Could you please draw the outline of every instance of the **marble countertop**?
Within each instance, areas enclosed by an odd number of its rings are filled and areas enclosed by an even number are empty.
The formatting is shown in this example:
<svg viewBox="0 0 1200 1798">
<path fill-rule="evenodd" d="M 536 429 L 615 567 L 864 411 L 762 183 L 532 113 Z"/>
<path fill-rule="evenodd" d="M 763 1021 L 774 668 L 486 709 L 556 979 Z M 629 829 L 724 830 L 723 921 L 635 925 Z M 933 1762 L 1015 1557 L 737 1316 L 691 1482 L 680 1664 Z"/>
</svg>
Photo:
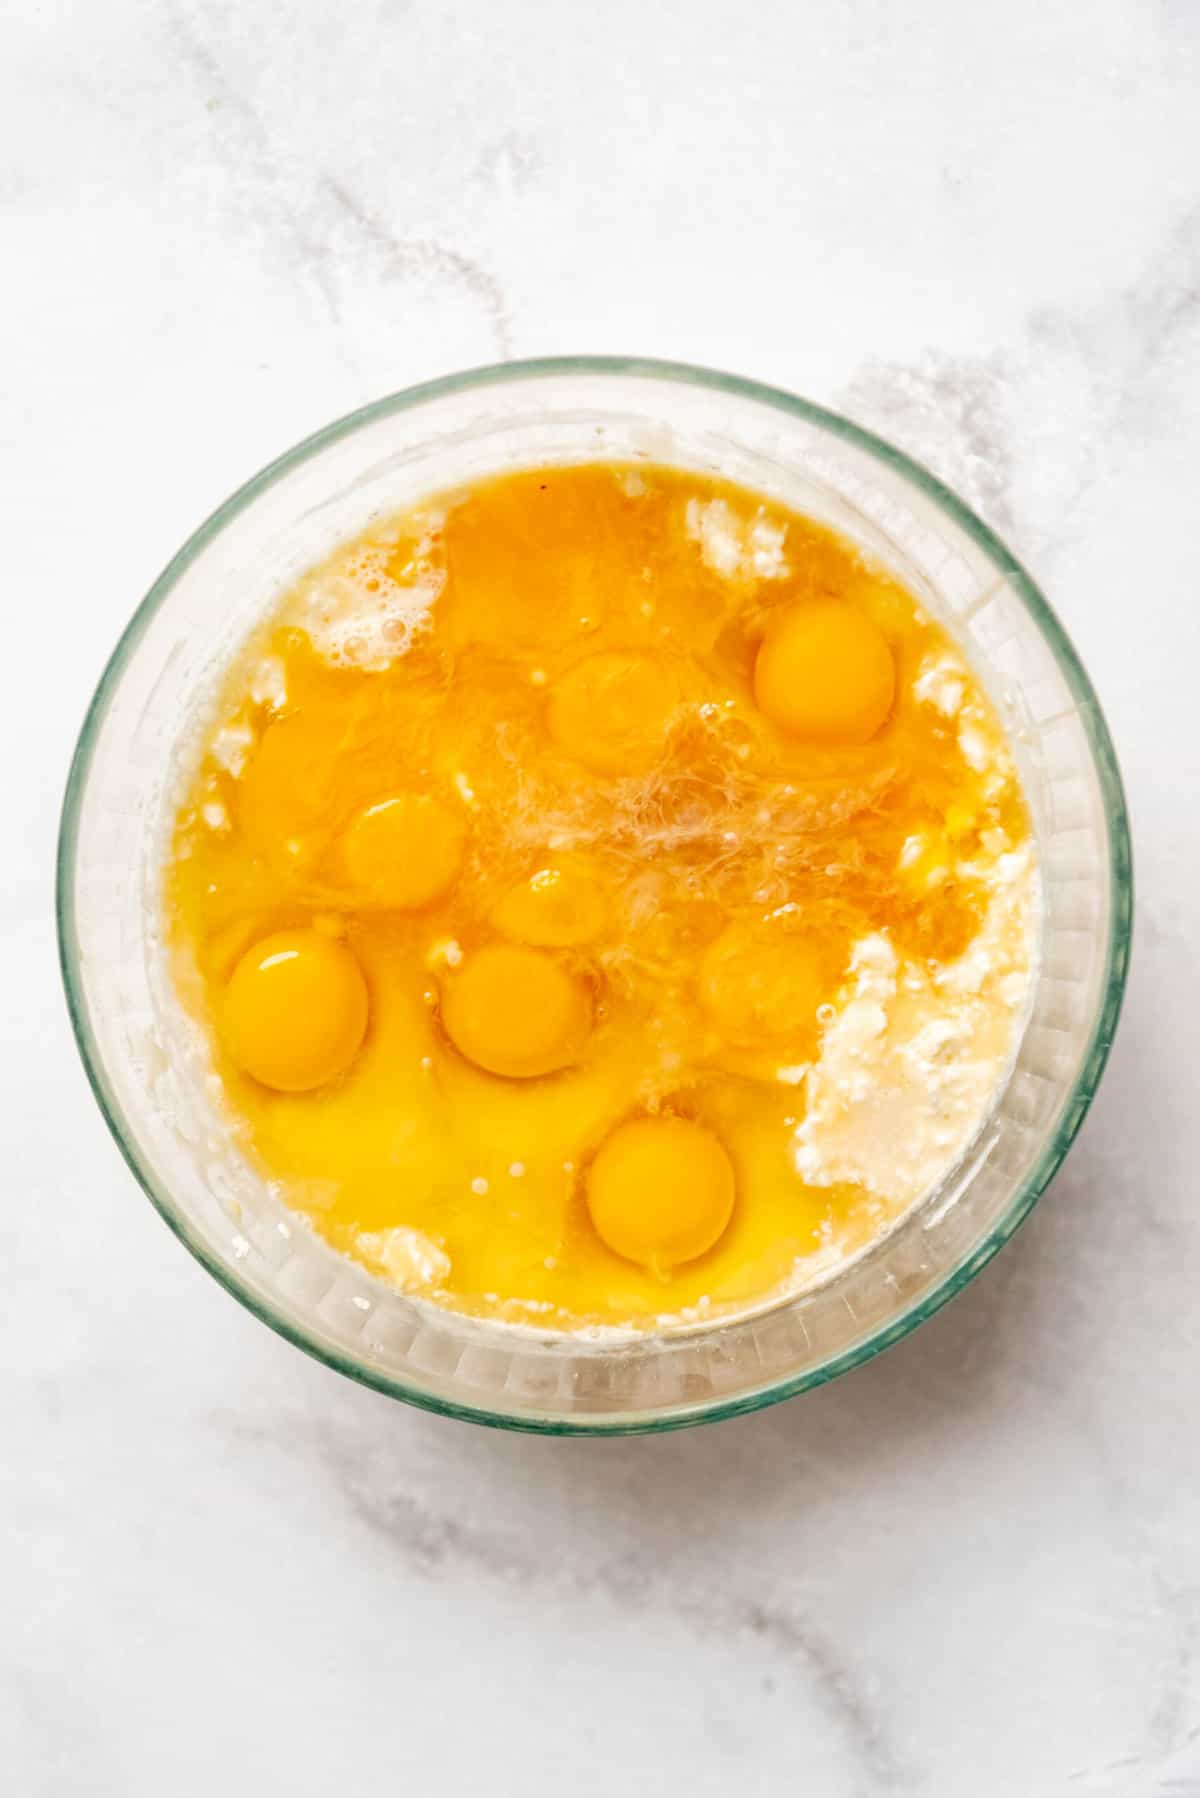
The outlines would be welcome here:
<svg viewBox="0 0 1200 1798">
<path fill-rule="evenodd" d="M 1192 0 L 1011 0 L 1003 8 L 832 0 L 821 6 L 402 0 L 53 0 L 9 10 L 0 76 L 6 653 L 0 659 L 6 860 L 0 945 L 6 1183 L 0 1463 L 0 1769 L 20 1798 L 420 1794 L 774 1793 L 935 1798 L 1177 1798 L 1200 1792 L 1200 1161 L 1197 756 L 1197 477 L 1200 442 L 1200 7 Z M 82 710 L 117 631 L 166 558 L 230 488 L 310 429 L 388 390 L 471 363 L 573 349 L 634 350 L 723 366 L 807 393 L 882 431 L 941 471 L 1025 556 L 1072 632 L 1105 702 L 1133 803 L 1141 904 L 1127 1012 L 1104 1087 L 1067 1166 L 1026 1228 L 967 1294 L 893 1351 L 831 1387 L 746 1420 L 654 1440 L 560 1443 L 493 1434 L 405 1410 L 306 1360 L 232 1304 L 171 1239 L 118 1160 L 77 1066 L 54 968 L 51 870 L 57 801 Z"/>
</svg>

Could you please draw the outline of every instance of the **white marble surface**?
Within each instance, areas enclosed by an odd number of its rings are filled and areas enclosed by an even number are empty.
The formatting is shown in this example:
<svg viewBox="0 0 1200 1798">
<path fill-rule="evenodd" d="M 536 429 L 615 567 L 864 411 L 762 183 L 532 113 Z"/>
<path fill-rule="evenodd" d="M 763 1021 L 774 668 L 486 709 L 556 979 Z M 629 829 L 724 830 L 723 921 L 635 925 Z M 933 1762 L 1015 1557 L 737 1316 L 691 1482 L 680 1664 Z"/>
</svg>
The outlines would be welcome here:
<svg viewBox="0 0 1200 1798">
<path fill-rule="evenodd" d="M 1200 1260 L 1197 958 L 1200 366 L 1200 7 L 1195 0 L 1008 0 L 1007 5 L 529 0 L 47 0 L 6 12 L 0 82 L 5 653 L 0 658 L 6 854 L 1 942 L 5 1176 L 0 1409 L 0 1785 L 23 1798 L 199 1798 L 203 1795 L 737 1793 L 993 1798 L 1200 1793 Z M 81 712 L 117 630 L 166 557 L 230 487 L 311 428 L 377 394 L 466 363 L 578 348 L 643 351 L 722 365 L 809 393 L 884 431 L 944 472 L 1025 554 L 1073 632 L 1106 703 L 1132 795 L 1141 916 L 1126 1016 L 1104 1089 L 1065 1171 L 1021 1235 L 966 1296 L 894 1351 L 833 1387 L 745 1421 L 655 1440 L 544 1443 L 436 1421 L 353 1387 L 288 1348 L 226 1298 L 171 1239 L 118 1162 L 77 1067 L 53 968 L 51 857 L 58 797 Z"/>
</svg>

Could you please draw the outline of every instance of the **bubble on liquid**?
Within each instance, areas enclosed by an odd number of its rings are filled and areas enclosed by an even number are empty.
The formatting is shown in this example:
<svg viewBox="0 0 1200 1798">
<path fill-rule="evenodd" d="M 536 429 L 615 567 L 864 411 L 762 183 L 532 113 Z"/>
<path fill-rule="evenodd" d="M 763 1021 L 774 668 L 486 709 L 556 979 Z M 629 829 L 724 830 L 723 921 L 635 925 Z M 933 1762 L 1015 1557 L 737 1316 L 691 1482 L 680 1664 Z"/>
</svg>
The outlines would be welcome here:
<svg viewBox="0 0 1200 1798">
<path fill-rule="evenodd" d="M 425 532 L 407 561 L 399 564 L 396 550 L 386 543 L 370 542 L 359 546 L 309 584 L 301 602 L 299 620 L 321 658 L 335 666 L 378 672 L 407 653 L 416 639 L 431 626 L 433 608 L 445 587 L 445 572 L 440 562 L 438 525 L 427 520 Z"/>
</svg>

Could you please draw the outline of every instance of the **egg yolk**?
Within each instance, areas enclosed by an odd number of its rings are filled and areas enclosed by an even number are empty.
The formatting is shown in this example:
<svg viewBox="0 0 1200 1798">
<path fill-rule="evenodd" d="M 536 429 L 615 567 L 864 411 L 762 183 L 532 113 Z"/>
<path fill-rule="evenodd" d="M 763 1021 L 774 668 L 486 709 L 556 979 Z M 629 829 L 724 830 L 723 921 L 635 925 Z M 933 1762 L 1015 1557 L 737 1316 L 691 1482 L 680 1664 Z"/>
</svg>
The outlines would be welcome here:
<svg viewBox="0 0 1200 1798">
<path fill-rule="evenodd" d="M 303 1092 L 325 1085 L 344 1072 L 359 1051 L 366 1031 L 369 1006 L 367 987 L 357 960 L 347 946 L 316 930 L 290 930 L 270 935 L 247 950 L 235 967 L 225 992 L 221 1023 L 224 1044 L 235 1065 L 258 1082 L 279 1092 Z"/>
<path fill-rule="evenodd" d="M 708 948 L 701 963 L 699 989 L 705 1009 L 731 1042 L 745 1047 L 767 1041 L 787 1042 L 794 1051 L 808 1052 L 817 1034 L 816 1012 L 824 997 L 821 962 L 812 945 L 803 936 L 757 930 L 737 924 L 728 927 Z"/>
<path fill-rule="evenodd" d="M 729 1156 L 717 1137 L 701 1126 L 682 1118 L 645 1118 L 622 1124 L 604 1141 L 587 1172 L 586 1202 L 595 1230 L 610 1249 L 626 1259 L 661 1272 L 701 1256 L 717 1242 L 729 1223 L 735 1200 L 735 1175 Z"/>
<path fill-rule="evenodd" d="M 603 931 L 607 917 L 606 898 L 598 882 L 585 873 L 568 866 L 550 866 L 538 870 L 530 878 L 511 888 L 498 904 L 492 917 L 496 927 L 505 935 L 530 944 L 546 947 L 573 947 L 592 941 Z"/>
<path fill-rule="evenodd" d="M 862 745 L 875 735 L 889 716 L 895 696 L 895 668 L 891 650 L 881 631 L 862 610 L 839 600 L 821 600 L 787 609 L 769 628 L 758 652 L 754 672 L 754 691 L 758 706 L 770 721 L 795 738 L 819 745 Z"/>
<path fill-rule="evenodd" d="M 451 888 L 462 862 L 466 838 L 465 825 L 451 810 L 431 796 L 407 792 L 374 803 L 357 814 L 346 831 L 341 847 L 344 870 L 361 900 L 378 907 L 409 911 L 421 910 Z"/>
<path fill-rule="evenodd" d="M 654 767 L 663 754 L 677 700 L 674 682 L 655 656 L 630 652 L 602 652 L 591 655 L 571 668 L 556 682 L 549 699 L 547 721 L 551 736 L 576 760 L 591 771 L 610 776 L 644 774 Z"/>
<path fill-rule="evenodd" d="M 591 997 L 586 986 L 551 957 L 535 949 L 503 944 L 481 948 L 444 982 L 441 997 L 441 1021 L 453 1045 L 470 1061 L 487 1072 L 511 1078 L 532 1078 L 560 1070 L 576 1062 L 590 1033 L 592 1015 Z"/>
</svg>

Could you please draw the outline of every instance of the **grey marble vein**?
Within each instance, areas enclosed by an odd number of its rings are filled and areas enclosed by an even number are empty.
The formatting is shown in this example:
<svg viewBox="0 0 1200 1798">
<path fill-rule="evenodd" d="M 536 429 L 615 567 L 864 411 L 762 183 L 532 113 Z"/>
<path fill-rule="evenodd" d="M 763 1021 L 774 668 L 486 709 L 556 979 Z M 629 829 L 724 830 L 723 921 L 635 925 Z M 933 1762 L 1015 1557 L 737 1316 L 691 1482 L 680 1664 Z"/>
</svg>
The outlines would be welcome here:
<svg viewBox="0 0 1200 1798">
<path fill-rule="evenodd" d="M 542 1589 L 570 1608 L 598 1598 L 634 1615 L 649 1610 L 675 1612 L 695 1633 L 729 1639 L 749 1635 L 761 1642 L 776 1670 L 775 1678 L 787 1685 L 798 1681 L 814 1697 L 821 1713 L 840 1734 L 867 1793 L 909 1790 L 909 1775 L 897 1759 L 884 1722 L 854 1665 L 802 1607 L 786 1601 L 781 1592 L 712 1589 L 684 1574 L 681 1558 L 668 1545 L 679 1526 L 663 1510 L 659 1528 L 644 1545 L 633 1540 L 617 1553 L 548 1552 L 538 1533 L 467 1520 L 422 1497 L 387 1457 L 381 1462 L 373 1447 L 327 1417 L 306 1426 L 262 1424 L 249 1438 L 289 1461 L 314 1462 L 345 1503 L 348 1514 L 369 1532 L 389 1558 L 424 1579 L 458 1584 L 482 1580 L 521 1592 Z M 239 1418 L 223 1415 L 213 1418 L 216 1429 L 244 1441 L 247 1435 Z M 660 1503 L 673 1504 L 665 1492 Z"/>
<path fill-rule="evenodd" d="M 345 284 L 364 279 L 402 284 L 413 280 L 454 287 L 467 296 L 483 315 L 497 358 L 508 359 L 514 351 L 508 302 L 497 280 L 475 257 L 432 237 L 407 235 L 370 207 L 337 174 L 281 152 L 253 98 L 230 79 L 221 60 L 203 33 L 203 11 L 177 0 L 166 15 L 183 64 L 200 78 L 207 91 L 215 138 L 238 195 L 251 217 L 274 241 L 287 246 L 301 274 L 317 281 L 333 323 L 340 323 Z M 507 152 L 519 169 L 529 166 L 515 139 Z M 364 258 L 374 265 L 369 275 L 363 266 Z"/>
</svg>

